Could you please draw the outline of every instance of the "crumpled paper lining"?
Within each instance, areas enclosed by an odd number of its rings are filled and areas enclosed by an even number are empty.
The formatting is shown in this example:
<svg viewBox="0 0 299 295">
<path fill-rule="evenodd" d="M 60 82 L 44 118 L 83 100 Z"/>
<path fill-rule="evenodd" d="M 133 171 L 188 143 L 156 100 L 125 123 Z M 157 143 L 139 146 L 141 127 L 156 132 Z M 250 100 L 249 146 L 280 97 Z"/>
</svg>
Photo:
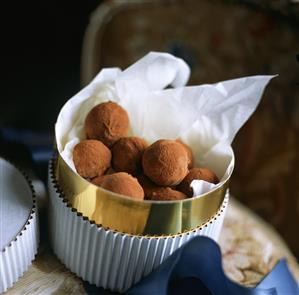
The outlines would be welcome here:
<svg viewBox="0 0 299 295">
<path fill-rule="evenodd" d="M 236 134 L 257 107 L 265 87 L 273 76 L 254 76 L 225 81 L 219 83 L 185 87 L 191 71 L 188 66 L 183 60 L 166 53 L 151 52 L 124 71 L 117 68 L 111 68 L 103 69 L 90 84 L 68 101 L 63 107 L 58 117 L 55 130 L 58 150 L 62 157 L 71 168 L 76 171 L 72 158 L 72 152 L 75 145 L 85 138 L 84 127 L 84 120 L 89 111 L 96 105 L 102 102 L 111 101 L 118 103 L 127 111 L 130 119 L 130 135 L 144 137 L 150 144 L 159 139 L 180 139 L 193 148 L 195 166 L 207 167 L 213 170 L 221 181 L 218 185 L 220 185 L 229 178 L 234 166 L 234 156 L 230 145 Z M 215 185 L 196 179 L 192 184 L 194 195 L 199 195 L 211 190 Z M 173 86 L 174 88 L 163 89 L 168 86 Z"/>
</svg>

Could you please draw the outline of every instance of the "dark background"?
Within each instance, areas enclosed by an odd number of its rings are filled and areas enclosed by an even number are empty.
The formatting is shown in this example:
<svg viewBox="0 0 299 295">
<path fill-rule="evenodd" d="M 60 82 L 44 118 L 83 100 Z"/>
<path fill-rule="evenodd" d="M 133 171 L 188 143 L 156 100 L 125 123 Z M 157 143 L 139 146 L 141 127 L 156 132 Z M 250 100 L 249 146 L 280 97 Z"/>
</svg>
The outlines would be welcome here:
<svg viewBox="0 0 299 295">
<path fill-rule="evenodd" d="M 82 42 L 84 31 L 88 23 L 90 13 L 102 2 L 93 0 L 85 1 L 34 1 L 7 1 L 7 5 L 1 10 L 5 21 L 4 36 L 1 43 L 4 47 L 4 53 L 2 57 L 2 72 L 4 76 L 2 83 L 0 117 L 0 127 L 8 126 L 52 133 L 57 114 L 63 103 L 80 89 L 80 59 Z"/>
</svg>

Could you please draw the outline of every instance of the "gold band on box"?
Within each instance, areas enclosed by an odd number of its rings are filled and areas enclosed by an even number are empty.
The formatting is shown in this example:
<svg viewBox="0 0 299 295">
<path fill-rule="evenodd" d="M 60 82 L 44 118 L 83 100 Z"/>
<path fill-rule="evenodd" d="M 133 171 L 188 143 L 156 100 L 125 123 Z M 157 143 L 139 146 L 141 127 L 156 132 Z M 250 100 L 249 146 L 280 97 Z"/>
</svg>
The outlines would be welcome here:
<svg viewBox="0 0 299 295">
<path fill-rule="evenodd" d="M 206 222 L 217 213 L 223 202 L 228 185 L 229 178 L 220 186 L 210 192 L 200 196 L 180 201 L 139 201 L 119 195 L 92 184 L 81 177 L 72 170 L 59 154 L 56 169 L 56 174 L 59 184 L 72 207 L 92 221 L 99 225 L 118 231 L 134 235 L 171 235 L 180 233 L 191 230 L 201 225 Z"/>
</svg>

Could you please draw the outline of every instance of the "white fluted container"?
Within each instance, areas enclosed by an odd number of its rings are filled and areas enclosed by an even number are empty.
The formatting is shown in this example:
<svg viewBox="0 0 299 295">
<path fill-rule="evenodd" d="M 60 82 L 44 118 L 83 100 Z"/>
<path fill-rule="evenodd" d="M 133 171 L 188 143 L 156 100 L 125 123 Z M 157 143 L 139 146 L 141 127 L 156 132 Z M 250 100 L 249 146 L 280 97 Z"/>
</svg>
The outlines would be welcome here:
<svg viewBox="0 0 299 295">
<path fill-rule="evenodd" d="M 1 226 L 5 227 L 5 219 L 10 214 L 10 219 L 9 223 L 14 223 L 12 227 L 13 233 L 8 232 L 4 233 L 4 230 L 11 230 L 8 228 L 2 228 L 0 232 L 1 244 L 5 244 L 0 251 L 0 293 L 4 292 L 14 284 L 19 279 L 32 263 L 37 252 L 39 237 L 38 217 L 35 197 L 33 188 L 30 181 L 19 171 L 13 165 L 1 158 L 0 159 L 0 179 L 1 183 L 0 190 L 0 200 Z M 12 241 L 5 241 L 10 234 L 13 236 Z M 16 231 L 20 225 L 20 229 L 17 233 Z M 25 214 L 19 212 L 23 210 Z"/>
<path fill-rule="evenodd" d="M 205 235 L 217 241 L 222 226 L 228 201 L 229 196 L 228 192 L 218 213 L 209 221 L 205 224 L 191 231 L 177 235 L 157 237 L 137 236 L 125 234 L 100 227 L 86 219 L 75 210 L 68 206 L 57 184 L 51 162 L 49 174 L 50 216 L 51 239 L 54 251 L 60 260 L 73 272 L 83 279 L 92 284 L 114 291 L 123 292 L 139 281 L 144 276 L 148 274 L 161 263 L 179 247 L 193 237 L 199 235 Z"/>
</svg>

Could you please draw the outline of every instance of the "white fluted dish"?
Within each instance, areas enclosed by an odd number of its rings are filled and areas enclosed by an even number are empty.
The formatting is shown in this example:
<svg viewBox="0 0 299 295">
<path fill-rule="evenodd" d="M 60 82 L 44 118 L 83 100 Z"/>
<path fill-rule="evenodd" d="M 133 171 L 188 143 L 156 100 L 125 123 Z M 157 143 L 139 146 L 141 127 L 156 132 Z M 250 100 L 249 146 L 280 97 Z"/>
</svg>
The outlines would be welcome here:
<svg viewBox="0 0 299 295">
<path fill-rule="evenodd" d="M 29 179 L 10 163 L 0 157 L 0 202 L 1 208 L 0 212 L 1 216 L 1 227 L 0 235 L 1 241 L 0 246 L 0 293 L 4 292 L 14 284 L 19 279 L 32 263 L 37 252 L 39 238 L 38 217 L 35 197 L 33 188 Z"/>
<path fill-rule="evenodd" d="M 177 249 L 193 237 L 199 235 L 204 235 L 216 240 L 218 239 L 223 222 L 229 198 L 228 191 L 221 207 L 215 216 L 205 223 L 190 231 L 175 235 L 151 237 L 153 236 L 136 236 L 122 233 L 96 225 L 83 216 L 71 207 L 64 198 L 56 179 L 53 167 L 53 162 L 50 162 L 49 179 L 48 183 L 50 199 L 50 227 L 52 247 L 57 256 L 66 267 L 83 279 L 97 286 L 114 291 L 123 292 L 139 281 L 144 276 L 148 274 L 160 264 Z"/>
</svg>

